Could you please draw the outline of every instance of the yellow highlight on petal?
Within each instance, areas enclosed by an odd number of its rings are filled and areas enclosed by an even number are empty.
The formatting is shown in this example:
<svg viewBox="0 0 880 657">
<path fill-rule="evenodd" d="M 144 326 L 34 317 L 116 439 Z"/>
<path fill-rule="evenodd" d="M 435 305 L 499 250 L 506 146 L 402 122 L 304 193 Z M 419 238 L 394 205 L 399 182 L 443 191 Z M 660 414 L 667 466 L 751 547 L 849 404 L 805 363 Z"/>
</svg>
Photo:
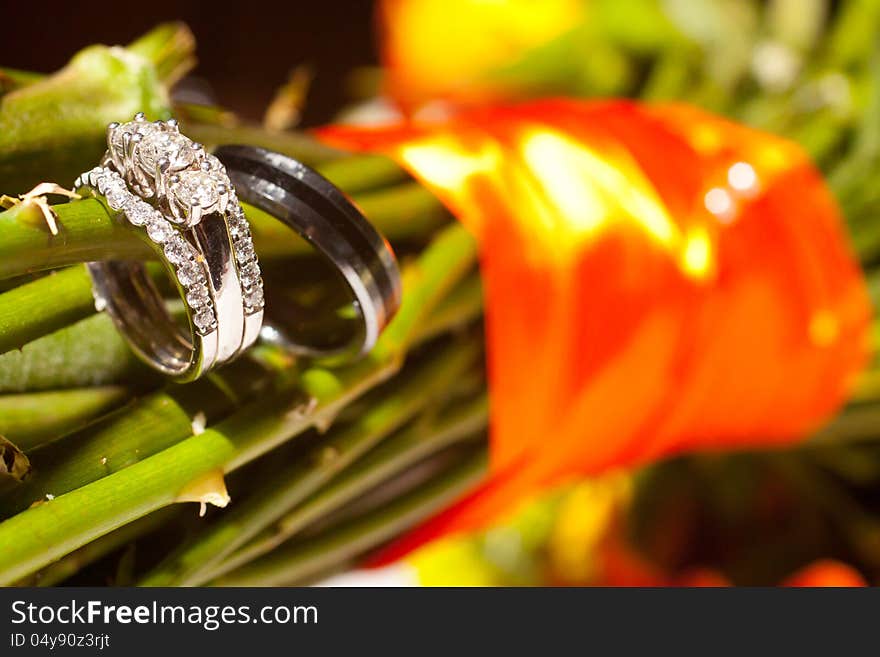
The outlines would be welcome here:
<svg viewBox="0 0 880 657">
<path fill-rule="evenodd" d="M 496 155 L 488 150 L 476 153 L 463 151 L 456 141 L 438 138 L 427 142 L 421 142 L 403 147 L 400 153 L 402 159 L 423 176 L 434 184 L 448 190 L 457 190 L 474 174 L 495 170 Z"/>
<path fill-rule="evenodd" d="M 629 223 L 664 249 L 675 255 L 682 270 L 686 275 L 698 280 L 707 279 L 715 269 L 713 246 L 706 226 L 694 226 L 685 234 L 672 218 L 637 164 L 625 153 L 603 153 L 557 132 L 538 127 L 525 130 L 517 145 L 523 168 L 507 167 L 507 176 L 499 177 L 501 152 L 490 143 L 478 143 L 470 148 L 463 147 L 459 140 L 441 136 L 412 143 L 401 148 L 400 156 L 406 163 L 434 185 L 465 198 L 467 185 L 473 176 L 487 176 L 510 195 L 515 219 L 540 241 L 552 243 L 552 252 L 558 256 L 578 251 L 585 241 L 616 223 Z M 512 153 L 504 153 L 508 162 L 512 161 Z"/>
<path fill-rule="evenodd" d="M 697 227 L 690 230 L 685 239 L 681 261 L 682 269 L 689 275 L 697 279 L 705 279 L 713 269 L 713 249 L 708 233 L 704 227 Z"/>
<path fill-rule="evenodd" d="M 822 347 L 831 345 L 836 340 L 839 330 L 839 323 L 837 319 L 830 311 L 823 310 L 815 313 L 812 317 L 809 326 L 809 335 L 812 342 L 818 346 Z"/>
<path fill-rule="evenodd" d="M 522 154 L 531 172 L 546 190 L 548 198 L 559 208 L 558 217 L 561 222 L 581 233 L 596 232 L 613 219 L 618 218 L 635 222 L 650 236 L 665 246 L 672 246 L 677 236 L 677 229 L 650 185 L 636 165 L 624 172 L 617 162 L 613 163 L 584 145 L 560 134 L 545 130 L 535 130 L 525 135 L 521 144 Z"/>
</svg>

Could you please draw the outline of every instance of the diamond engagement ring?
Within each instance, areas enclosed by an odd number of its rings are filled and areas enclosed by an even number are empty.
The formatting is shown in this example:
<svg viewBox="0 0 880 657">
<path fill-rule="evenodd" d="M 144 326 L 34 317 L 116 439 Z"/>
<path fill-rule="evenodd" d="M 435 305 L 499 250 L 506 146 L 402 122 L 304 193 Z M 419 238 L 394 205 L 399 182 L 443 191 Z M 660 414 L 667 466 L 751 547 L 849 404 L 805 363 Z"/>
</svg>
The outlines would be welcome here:
<svg viewBox="0 0 880 657">
<path fill-rule="evenodd" d="M 184 304 L 187 328 L 177 325 L 143 263 L 127 261 L 104 261 L 88 263 L 97 309 L 106 311 L 136 353 L 149 365 L 180 382 L 193 380 L 248 348 L 258 337 L 262 323 L 264 303 L 261 275 L 247 222 L 226 171 L 218 159 L 179 132 L 176 120 L 149 122 L 139 113 L 132 122 L 110 124 L 107 133 L 108 149 L 101 165 L 81 175 L 74 184 L 79 193 L 102 197 L 108 206 L 151 247 L 170 275 Z"/>
</svg>

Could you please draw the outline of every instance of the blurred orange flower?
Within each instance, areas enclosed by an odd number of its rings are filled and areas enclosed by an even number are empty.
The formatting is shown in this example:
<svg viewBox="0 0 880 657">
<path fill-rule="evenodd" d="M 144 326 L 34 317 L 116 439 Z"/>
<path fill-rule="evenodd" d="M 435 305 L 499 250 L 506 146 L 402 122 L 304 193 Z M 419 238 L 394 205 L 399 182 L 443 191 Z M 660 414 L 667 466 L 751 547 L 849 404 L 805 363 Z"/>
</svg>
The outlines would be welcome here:
<svg viewBox="0 0 880 657">
<path fill-rule="evenodd" d="M 792 587 L 865 587 L 867 583 L 860 573 L 850 566 L 834 560 L 827 559 L 814 562 L 786 579 L 782 585 Z"/>
<path fill-rule="evenodd" d="M 480 102 L 494 97 L 499 91 L 499 82 L 490 78 L 495 70 L 515 62 L 531 49 L 541 46 L 576 25 L 583 14 L 584 0 L 385 0 L 377 6 L 387 92 L 407 109 L 413 109 L 427 101 L 452 100 L 459 102 Z"/>
<path fill-rule="evenodd" d="M 839 210 L 820 176 L 797 145 L 682 105 L 549 100 L 464 111 L 442 122 L 374 128 L 330 127 L 321 135 L 336 145 L 390 153 L 436 193 L 481 242 L 492 413 L 491 478 L 479 489 L 407 538 L 405 548 L 442 533 L 484 527 L 535 490 L 571 477 L 599 473 L 613 466 L 635 466 L 676 452 L 790 444 L 816 428 L 841 405 L 866 358 L 870 308 L 863 277 L 846 241 Z"/>
</svg>

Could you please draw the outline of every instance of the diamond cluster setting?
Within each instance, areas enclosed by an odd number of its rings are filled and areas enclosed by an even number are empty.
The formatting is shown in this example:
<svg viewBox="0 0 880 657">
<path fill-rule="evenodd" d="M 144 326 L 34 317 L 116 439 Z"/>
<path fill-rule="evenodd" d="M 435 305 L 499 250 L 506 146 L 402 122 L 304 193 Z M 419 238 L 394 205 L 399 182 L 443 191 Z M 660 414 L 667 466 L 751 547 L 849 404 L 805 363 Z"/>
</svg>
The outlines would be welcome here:
<svg viewBox="0 0 880 657">
<path fill-rule="evenodd" d="M 128 221 L 135 226 L 143 227 L 150 240 L 161 247 L 166 258 L 173 268 L 176 279 L 184 291 L 187 304 L 191 309 L 193 323 L 199 335 L 206 335 L 217 329 L 218 323 L 207 282 L 207 273 L 203 259 L 198 252 L 170 222 L 153 206 L 131 192 L 120 174 L 108 168 L 97 167 L 77 178 L 74 187 L 88 186 L 103 194 L 112 210 L 124 213 Z"/>
<path fill-rule="evenodd" d="M 225 213 L 232 193 L 232 186 L 218 160 L 205 152 L 204 148 L 180 133 L 176 120 L 150 122 L 139 112 L 132 121 L 123 124 L 113 123 L 107 129 L 108 159 L 135 193 L 145 199 L 153 199 L 170 221 L 185 227 L 197 225 L 204 214 L 215 212 Z"/>
</svg>

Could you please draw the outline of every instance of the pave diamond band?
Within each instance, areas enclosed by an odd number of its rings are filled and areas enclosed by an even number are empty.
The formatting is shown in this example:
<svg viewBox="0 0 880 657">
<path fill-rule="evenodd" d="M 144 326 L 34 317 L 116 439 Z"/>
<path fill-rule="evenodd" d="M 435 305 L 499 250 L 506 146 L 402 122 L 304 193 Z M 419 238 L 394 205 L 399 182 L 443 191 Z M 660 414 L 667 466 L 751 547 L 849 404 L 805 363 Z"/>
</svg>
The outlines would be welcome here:
<svg viewBox="0 0 880 657">
<path fill-rule="evenodd" d="M 149 365 L 181 382 L 195 380 L 213 367 L 233 358 L 256 341 L 262 322 L 264 302 L 260 267 L 253 249 L 249 226 L 221 162 L 180 133 L 175 121 L 150 123 L 139 113 L 132 122 L 108 126 L 108 149 L 101 166 L 81 175 L 74 184 L 79 192 L 105 198 L 106 204 L 149 245 L 168 272 L 183 302 L 189 331 L 178 325 L 170 314 L 160 293 L 142 263 L 115 261 L 88 263 L 97 308 L 106 311 L 134 350 Z"/>
<path fill-rule="evenodd" d="M 119 174 L 107 168 L 98 167 L 78 177 L 74 185 L 79 193 L 103 196 L 110 209 L 120 214 L 133 226 L 142 228 L 138 233 L 164 263 L 182 298 L 186 300 L 185 313 L 192 329 L 189 335 L 180 329 L 166 307 L 159 292 L 142 263 L 124 261 L 105 261 L 88 263 L 97 309 L 107 312 L 137 355 L 155 369 L 180 381 L 194 380 L 217 364 L 219 348 L 218 322 L 209 285 L 207 264 L 198 251 L 161 213 L 129 190 Z"/>
<path fill-rule="evenodd" d="M 124 214 L 129 223 L 135 226 L 143 226 L 148 238 L 157 248 L 161 248 L 165 258 L 170 264 L 177 282 L 184 292 L 184 296 L 193 314 L 196 330 L 202 335 L 206 335 L 217 328 L 217 320 L 207 283 L 207 274 L 204 261 L 197 250 L 153 207 L 129 191 L 119 174 L 107 168 L 97 167 L 77 180 L 75 187 L 87 186 L 103 195 L 111 209 Z"/>
</svg>

